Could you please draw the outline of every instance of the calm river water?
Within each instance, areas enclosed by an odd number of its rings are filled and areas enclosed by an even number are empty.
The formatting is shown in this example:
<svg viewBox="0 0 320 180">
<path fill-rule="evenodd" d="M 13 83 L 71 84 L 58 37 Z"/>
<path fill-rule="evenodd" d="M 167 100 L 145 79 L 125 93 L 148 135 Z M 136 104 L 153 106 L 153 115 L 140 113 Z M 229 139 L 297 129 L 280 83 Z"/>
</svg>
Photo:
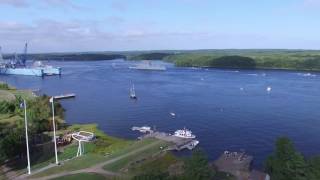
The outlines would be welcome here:
<svg viewBox="0 0 320 180">
<path fill-rule="evenodd" d="M 71 123 L 97 123 L 107 134 L 125 138 L 136 138 L 139 134 L 131 131 L 131 127 L 145 125 L 154 126 L 159 130 L 169 132 L 185 127 L 193 131 L 200 142 L 199 146 L 207 152 L 211 160 L 215 158 L 225 150 L 238 150 L 243 149 L 254 156 L 254 166 L 261 168 L 264 160 L 273 149 L 275 139 L 280 136 L 286 136 L 292 139 L 298 149 L 308 156 L 320 154 L 320 74 L 303 72 L 262 70 L 225 70 L 211 69 L 177 68 L 170 64 L 163 63 L 168 67 L 167 71 L 161 72 L 132 70 L 127 68 L 134 63 L 120 60 L 112 61 L 78 62 L 51 62 L 55 65 L 63 68 L 63 75 L 43 78 L 23 76 L 0 76 L 0 80 L 5 81 L 19 88 L 39 89 L 49 95 L 56 95 L 73 92 L 77 94 L 77 98 L 61 101 L 66 110 L 66 122 Z M 128 96 L 131 83 L 134 83 L 138 100 L 133 102 Z M 171 117 L 170 112 L 174 112 L 177 117 Z M 267 92 L 268 86 L 272 88 L 271 92 Z"/>
</svg>

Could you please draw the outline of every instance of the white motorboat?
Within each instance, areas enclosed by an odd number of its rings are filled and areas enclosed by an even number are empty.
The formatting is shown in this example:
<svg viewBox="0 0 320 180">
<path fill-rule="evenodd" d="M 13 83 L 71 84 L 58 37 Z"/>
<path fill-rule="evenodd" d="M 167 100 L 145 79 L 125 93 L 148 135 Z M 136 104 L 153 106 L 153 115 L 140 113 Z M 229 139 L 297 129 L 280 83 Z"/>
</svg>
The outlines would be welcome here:
<svg viewBox="0 0 320 180">
<path fill-rule="evenodd" d="M 143 133 L 152 132 L 151 127 L 148 126 L 136 127 L 135 126 L 131 128 L 133 131 L 139 131 Z"/>
<path fill-rule="evenodd" d="M 268 86 L 266 90 L 268 91 L 266 92 L 271 92 L 272 89 L 271 86 Z"/>
<path fill-rule="evenodd" d="M 174 135 L 172 135 L 178 137 L 182 138 L 193 139 L 197 137 L 191 133 L 193 132 L 185 128 L 184 129 L 175 131 Z"/>
</svg>

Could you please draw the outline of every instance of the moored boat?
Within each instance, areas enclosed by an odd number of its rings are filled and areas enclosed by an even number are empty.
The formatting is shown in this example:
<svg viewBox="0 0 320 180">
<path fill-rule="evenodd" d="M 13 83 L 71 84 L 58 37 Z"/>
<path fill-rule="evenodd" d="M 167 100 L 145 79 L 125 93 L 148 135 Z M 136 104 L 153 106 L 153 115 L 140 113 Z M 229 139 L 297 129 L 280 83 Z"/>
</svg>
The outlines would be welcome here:
<svg viewBox="0 0 320 180">
<path fill-rule="evenodd" d="M 197 137 L 191 133 L 193 132 L 185 128 L 184 129 L 175 131 L 174 135 L 172 135 L 178 137 L 182 138 L 193 139 Z"/>
</svg>

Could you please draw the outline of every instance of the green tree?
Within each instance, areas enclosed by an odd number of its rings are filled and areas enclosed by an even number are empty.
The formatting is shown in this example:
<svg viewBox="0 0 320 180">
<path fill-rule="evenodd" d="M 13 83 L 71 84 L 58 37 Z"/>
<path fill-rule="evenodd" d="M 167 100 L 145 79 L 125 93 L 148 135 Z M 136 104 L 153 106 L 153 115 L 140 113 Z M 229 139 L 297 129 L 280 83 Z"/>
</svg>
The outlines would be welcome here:
<svg viewBox="0 0 320 180">
<path fill-rule="evenodd" d="M 311 158 L 308 162 L 308 180 L 319 180 L 320 178 L 320 156 L 318 156 Z"/>
<path fill-rule="evenodd" d="M 15 129 L 6 130 L 5 132 L 1 132 L 7 134 L 3 137 L 1 137 L 0 142 L 0 161 L 6 160 L 7 159 L 18 155 L 20 156 L 24 153 L 25 147 L 25 138 L 23 129 L 17 128 Z"/>
<path fill-rule="evenodd" d="M 11 113 L 15 115 L 22 117 L 14 123 L 0 124 L 0 162 L 7 159 L 20 155 L 20 156 L 24 154 L 25 144 L 24 125 L 24 109 L 20 108 L 21 98 L 17 97 L 15 102 L 0 102 L 0 113 Z M 32 148 L 34 137 L 46 131 L 51 131 L 52 119 L 51 114 L 52 116 L 51 107 L 49 101 L 49 97 L 45 96 L 41 96 L 31 100 L 27 101 L 28 132 L 30 140 L 30 147 Z M 62 119 L 64 114 L 64 110 L 58 101 L 54 103 L 55 107 L 56 115 Z"/>
<path fill-rule="evenodd" d="M 279 138 L 276 142 L 276 148 L 274 153 L 269 157 L 268 158 L 266 162 L 266 169 L 269 174 L 270 174 L 271 178 L 271 179 L 282 180 L 307 180 L 307 165 L 304 158 L 300 153 L 296 151 L 292 143 L 288 138 L 282 137 L 283 138 Z"/>
<path fill-rule="evenodd" d="M 196 149 L 193 153 L 191 157 L 186 161 L 185 168 L 184 179 L 197 180 L 205 180 L 213 178 L 214 172 L 209 166 L 209 163 L 206 155 L 202 150 L 198 149 Z"/>
<path fill-rule="evenodd" d="M 133 180 L 165 180 L 169 179 L 169 175 L 170 174 L 166 173 L 160 171 L 154 170 L 155 171 L 151 171 L 138 175 L 134 176 Z"/>
</svg>

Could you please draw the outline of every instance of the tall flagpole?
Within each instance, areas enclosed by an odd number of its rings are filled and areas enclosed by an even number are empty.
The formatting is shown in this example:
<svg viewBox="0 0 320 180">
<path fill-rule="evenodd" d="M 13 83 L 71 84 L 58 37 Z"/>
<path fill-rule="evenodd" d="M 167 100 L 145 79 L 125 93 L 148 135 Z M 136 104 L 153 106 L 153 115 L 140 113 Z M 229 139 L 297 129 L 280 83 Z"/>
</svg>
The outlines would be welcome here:
<svg viewBox="0 0 320 180">
<path fill-rule="evenodd" d="M 52 114 L 53 118 L 52 116 L 53 120 L 53 132 L 54 130 L 53 134 L 54 138 L 55 154 L 55 158 L 57 166 L 59 164 L 58 159 L 57 149 L 56 136 L 55 120 L 54 107 L 54 97 L 52 97 L 51 96 L 50 101 L 52 104 Z"/>
<path fill-rule="evenodd" d="M 25 129 L 26 139 L 27 155 L 28 167 L 27 165 L 28 173 L 29 174 L 31 174 L 30 162 L 29 151 L 28 137 L 28 133 L 27 118 L 26 106 L 26 102 L 27 101 L 23 100 L 24 102 L 22 103 L 24 103 L 25 119 Z"/>
</svg>

